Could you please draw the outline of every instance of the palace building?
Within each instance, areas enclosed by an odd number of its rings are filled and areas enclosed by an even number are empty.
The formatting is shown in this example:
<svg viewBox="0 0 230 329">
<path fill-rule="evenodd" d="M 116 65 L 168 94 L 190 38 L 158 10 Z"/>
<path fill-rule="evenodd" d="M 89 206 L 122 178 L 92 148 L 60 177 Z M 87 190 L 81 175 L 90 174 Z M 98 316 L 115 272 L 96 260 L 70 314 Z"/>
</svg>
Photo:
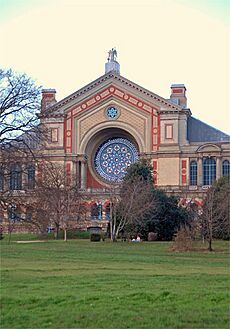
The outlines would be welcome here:
<svg viewBox="0 0 230 329">
<path fill-rule="evenodd" d="M 67 171 L 79 173 L 81 188 L 96 194 L 102 194 L 111 183 L 121 180 L 127 167 L 139 158 L 143 157 L 151 160 L 153 168 L 153 182 L 159 187 L 171 192 L 181 193 L 185 191 L 192 197 L 201 197 L 206 188 L 223 175 L 229 174 L 230 154 L 230 139 L 228 135 L 192 117 L 191 111 L 187 108 L 186 87 L 182 84 L 171 84 L 171 94 L 168 100 L 140 86 L 120 75 L 120 66 L 116 59 L 116 52 L 113 48 L 109 54 L 108 61 L 105 65 L 105 74 L 57 103 L 55 97 L 56 91 L 52 89 L 46 89 L 42 91 L 42 102 L 40 119 L 50 130 L 51 138 L 46 150 L 47 154 L 56 161 L 64 161 Z"/>
<path fill-rule="evenodd" d="M 166 99 L 142 87 L 120 75 L 120 66 L 116 59 L 116 50 L 112 49 L 105 67 L 105 74 L 58 102 L 55 97 L 56 93 L 55 89 L 43 89 L 42 94 L 40 121 L 50 130 L 50 139 L 45 151 L 45 155 L 54 162 L 64 163 L 67 173 L 74 173 L 78 178 L 82 190 L 88 193 L 93 203 L 99 204 L 103 210 L 108 202 L 109 196 L 108 192 L 111 185 L 122 180 L 125 174 L 126 168 L 140 158 L 146 158 L 151 161 L 153 168 L 153 181 L 155 185 L 169 193 L 174 193 L 187 200 L 188 199 L 200 204 L 207 189 L 214 181 L 224 175 L 229 175 L 230 169 L 230 139 L 228 135 L 208 125 L 193 117 L 190 110 L 187 106 L 186 89 L 185 84 L 172 84 L 170 98 Z M 106 219 L 106 211 L 102 212 L 97 219 Z"/>
</svg>

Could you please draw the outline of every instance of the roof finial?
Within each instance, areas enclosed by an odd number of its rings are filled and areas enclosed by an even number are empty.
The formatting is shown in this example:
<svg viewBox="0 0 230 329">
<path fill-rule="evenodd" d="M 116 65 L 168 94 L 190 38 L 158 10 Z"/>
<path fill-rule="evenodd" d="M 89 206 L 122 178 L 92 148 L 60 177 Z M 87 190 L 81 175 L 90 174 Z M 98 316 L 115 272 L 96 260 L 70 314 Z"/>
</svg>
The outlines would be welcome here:
<svg viewBox="0 0 230 329">
<path fill-rule="evenodd" d="M 105 65 L 105 73 L 107 73 L 111 71 L 113 71 L 119 74 L 120 74 L 120 66 L 116 59 L 117 59 L 117 52 L 115 48 L 111 48 L 113 49 L 109 50 L 108 55 L 107 61 L 108 61 Z"/>
</svg>

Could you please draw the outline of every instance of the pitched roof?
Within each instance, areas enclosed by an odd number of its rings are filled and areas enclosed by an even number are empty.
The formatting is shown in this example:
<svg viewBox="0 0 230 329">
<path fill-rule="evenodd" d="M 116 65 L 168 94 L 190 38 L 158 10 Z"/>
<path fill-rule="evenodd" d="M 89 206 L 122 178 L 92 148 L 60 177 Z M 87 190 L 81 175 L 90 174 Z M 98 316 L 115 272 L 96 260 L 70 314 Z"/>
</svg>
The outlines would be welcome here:
<svg viewBox="0 0 230 329">
<path fill-rule="evenodd" d="M 192 117 L 188 117 L 187 126 L 187 130 L 188 138 L 189 142 L 217 142 L 215 141 L 222 142 L 224 141 L 229 142 L 230 140 L 230 136 L 226 134 L 215 128 L 214 128 L 207 124 L 197 119 Z"/>
</svg>

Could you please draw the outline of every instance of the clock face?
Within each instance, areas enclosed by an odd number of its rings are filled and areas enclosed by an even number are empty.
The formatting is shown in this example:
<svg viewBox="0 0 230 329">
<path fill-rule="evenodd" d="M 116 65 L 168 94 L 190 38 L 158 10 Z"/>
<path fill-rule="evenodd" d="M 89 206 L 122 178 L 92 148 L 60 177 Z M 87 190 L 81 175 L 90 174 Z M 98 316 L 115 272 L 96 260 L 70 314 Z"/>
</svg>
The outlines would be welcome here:
<svg viewBox="0 0 230 329">
<path fill-rule="evenodd" d="M 118 117 L 119 112 L 117 108 L 113 106 L 109 106 L 111 107 L 107 108 L 106 113 L 107 117 L 111 119 L 116 119 L 114 118 Z"/>
<path fill-rule="evenodd" d="M 126 173 L 126 169 L 132 164 L 138 160 L 138 152 L 134 144 L 128 140 L 124 138 L 113 138 L 106 141 L 101 145 L 99 147 L 96 153 L 94 160 L 95 168 L 98 174 L 104 179 L 111 182 L 120 182 L 124 177 Z"/>
</svg>

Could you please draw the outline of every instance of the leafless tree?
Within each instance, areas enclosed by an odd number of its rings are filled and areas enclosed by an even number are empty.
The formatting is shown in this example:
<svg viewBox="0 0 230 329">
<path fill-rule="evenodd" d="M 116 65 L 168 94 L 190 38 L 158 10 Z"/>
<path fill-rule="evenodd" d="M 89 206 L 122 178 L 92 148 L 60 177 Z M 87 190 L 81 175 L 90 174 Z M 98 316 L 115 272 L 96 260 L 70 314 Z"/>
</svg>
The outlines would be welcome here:
<svg viewBox="0 0 230 329">
<path fill-rule="evenodd" d="M 41 157 L 43 147 L 47 137 L 46 129 L 39 123 L 37 115 L 40 108 L 40 87 L 36 86 L 33 80 L 24 74 L 16 73 L 11 70 L 4 70 L 0 69 L 0 207 L 2 211 L 7 212 L 12 205 L 17 205 L 17 209 L 28 202 L 28 194 L 21 190 L 28 190 L 27 182 L 23 182 L 22 187 L 18 186 L 15 188 L 11 186 L 12 170 L 14 164 L 21 168 L 14 174 L 25 178 L 28 172 L 28 164 L 36 164 Z"/>
<path fill-rule="evenodd" d="M 30 78 L 23 74 L 14 73 L 12 70 L 4 70 L 0 69 L 0 144 L 8 144 L 12 142 L 15 143 L 16 138 L 24 134 L 33 128 L 38 125 L 37 114 L 40 107 L 40 88 L 35 86 L 34 81 Z"/>
<path fill-rule="evenodd" d="M 71 221 L 74 220 L 79 219 L 84 210 L 83 201 L 83 194 L 79 190 L 76 177 L 65 172 L 64 164 L 60 164 L 47 162 L 43 162 L 41 170 L 41 176 L 38 181 L 35 191 L 35 200 L 36 218 L 40 223 L 45 218 L 55 228 L 56 237 L 58 237 L 58 233 L 61 228 L 64 232 L 64 239 L 67 240 L 67 230 Z"/>
<path fill-rule="evenodd" d="M 201 221 L 202 232 L 205 238 L 208 242 L 208 250 L 210 251 L 214 250 L 212 246 L 213 238 L 218 237 L 225 236 L 229 239 L 230 219 L 230 207 L 230 190 L 229 177 L 222 177 L 219 181 L 209 188 L 205 199 L 202 213 L 200 217 Z"/>
<path fill-rule="evenodd" d="M 141 223 L 144 219 L 147 214 L 153 211 L 157 206 L 157 202 L 153 196 L 151 192 L 152 187 L 152 183 L 144 181 L 141 176 L 136 178 L 128 181 L 124 181 L 120 189 L 120 196 L 118 197 L 114 193 L 115 197 L 113 199 L 111 216 L 111 238 L 114 242 L 116 240 L 120 232 L 128 225 L 136 225 Z"/>
</svg>

